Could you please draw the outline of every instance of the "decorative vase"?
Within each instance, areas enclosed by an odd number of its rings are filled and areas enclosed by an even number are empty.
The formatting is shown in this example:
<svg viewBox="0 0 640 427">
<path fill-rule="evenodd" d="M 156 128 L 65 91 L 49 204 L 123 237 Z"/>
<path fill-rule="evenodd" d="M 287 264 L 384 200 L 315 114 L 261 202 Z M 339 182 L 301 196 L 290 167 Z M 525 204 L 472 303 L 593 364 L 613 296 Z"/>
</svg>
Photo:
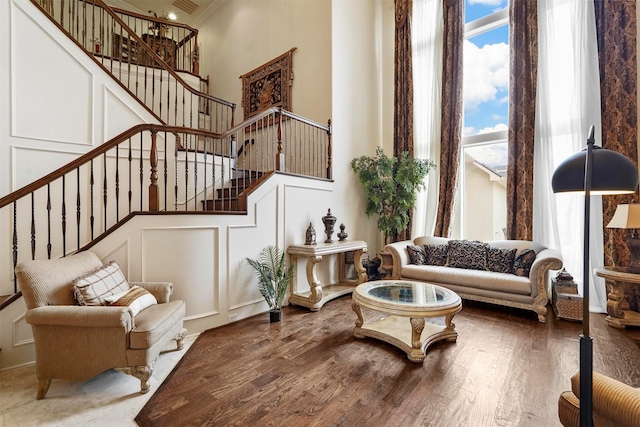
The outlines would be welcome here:
<svg viewBox="0 0 640 427">
<path fill-rule="evenodd" d="M 322 217 L 322 221 L 325 226 L 325 233 L 327 237 L 327 238 L 324 243 L 333 243 L 333 241 L 331 237 L 334 231 L 334 226 L 336 222 L 337 218 L 331 214 L 331 210 L 329 208 L 328 211 L 327 215 L 326 215 Z"/>
<path fill-rule="evenodd" d="M 269 315 L 270 313 L 270 322 L 272 323 L 276 322 L 280 322 L 282 318 L 282 311 L 279 309 L 272 309 L 274 310 L 270 310 Z"/>
</svg>

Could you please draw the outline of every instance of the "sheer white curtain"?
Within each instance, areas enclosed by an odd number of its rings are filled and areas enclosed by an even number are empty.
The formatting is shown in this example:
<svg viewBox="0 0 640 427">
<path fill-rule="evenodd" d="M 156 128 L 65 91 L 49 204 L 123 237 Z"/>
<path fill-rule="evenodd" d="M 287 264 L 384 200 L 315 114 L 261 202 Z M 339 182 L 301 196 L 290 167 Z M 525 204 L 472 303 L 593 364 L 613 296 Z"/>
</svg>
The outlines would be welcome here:
<svg viewBox="0 0 640 427">
<path fill-rule="evenodd" d="M 553 194 L 550 183 L 553 172 L 558 165 L 569 156 L 585 148 L 590 125 L 596 125 L 596 144 L 601 146 L 599 73 L 594 6 L 592 1 L 574 0 L 538 0 L 539 57 L 538 63 L 535 151 L 534 160 L 534 240 L 538 241 L 561 251 L 565 267 L 579 285 L 583 283 L 583 237 L 584 195 Z M 589 271 L 603 263 L 602 196 L 591 196 L 591 219 L 590 230 Z M 606 294 L 603 281 L 592 274 L 590 278 L 590 311 L 603 312 L 606 306 Z"/>
<path fill-rule="evenodd" d="M 414 93 L 414 157 L 422 159 L 430 159 L 438 165 L 440 156 L 441 112 L 442 64 L 443 34 L 442 0 L 413 0 L 412 35 L 412 46 Z M 425 181 L 426 189 L 419 193 L 413 215 L 411 235 L 415 237 L 426 235 L 433 235 L 435 225 L 439 188 L 439 171 L 438 167 L 430 172 Z"/>
</svg>

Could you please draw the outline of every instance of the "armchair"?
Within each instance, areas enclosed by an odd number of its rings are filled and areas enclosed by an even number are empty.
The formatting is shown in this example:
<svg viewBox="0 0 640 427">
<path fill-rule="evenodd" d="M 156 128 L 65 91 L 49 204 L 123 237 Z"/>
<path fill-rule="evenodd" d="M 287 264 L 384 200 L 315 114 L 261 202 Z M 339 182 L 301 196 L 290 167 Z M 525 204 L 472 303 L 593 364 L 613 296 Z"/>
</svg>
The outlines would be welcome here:
<svg viewBox="0 0 640 427">
<path fill-rule="evenodd" d="M 593 371 L 593 416 L 594 426 L 631 427 L 640 425 L 640 390 Z M 579 426 L 579 384 L 580 378 L 577 372 L 571 379 L 572 391 L 566 391 L 561 394 L 558 404 L 558 412 L 560 421 L 564 427 Z"/>
<path fill-rule="evenodd" d="M 172 340 L 177 340 L 177 351 L 183 348 L 182 340 L 186 334 L 183 324 L 185 305 L 182 300 L 168 301 L 172 291 L 172 283 L 129 283 L 145 289 L 153 295 L 158 302 L 135 314 L 126 306 L 78 306 L 73 296 L 72 282 L 79 277 L 100 268 L 103 262 L 92 252 L 86 251 L 60 259 L 27 261 L 17 265 L 15 271 L 27 308 L 25 319 L 32 326 L 36 356 L 36 374 L 39 381 L 37 399 L 44 399 L 53 378 L 77 381 L 88 379 L 107 369 L 116 368 L 141 380 L 141 393 L 146 393 L 150 386 L 149 382 L 156 359 Z"/>
</svg>

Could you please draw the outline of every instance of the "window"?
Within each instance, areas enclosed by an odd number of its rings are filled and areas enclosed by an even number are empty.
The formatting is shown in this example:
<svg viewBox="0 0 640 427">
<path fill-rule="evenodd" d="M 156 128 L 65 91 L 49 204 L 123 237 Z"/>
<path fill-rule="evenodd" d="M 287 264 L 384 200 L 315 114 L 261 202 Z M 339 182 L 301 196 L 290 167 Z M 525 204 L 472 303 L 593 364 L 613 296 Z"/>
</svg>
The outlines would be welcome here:
<svg viewBox="0 0 640 427">
<path fill-rule="evenodd" d="M 468 239 L 487 240 L 503 239 L 506 225 L 506 188 L 509 72 L 509 53 L 508 0 L 466 0 L 465 17 L 465 36 L 463 52 L 464 81 L 463 86 L 464 106 L 460 177 L 461 186 L 460 197 L 461 237 Z"/>
</svg>

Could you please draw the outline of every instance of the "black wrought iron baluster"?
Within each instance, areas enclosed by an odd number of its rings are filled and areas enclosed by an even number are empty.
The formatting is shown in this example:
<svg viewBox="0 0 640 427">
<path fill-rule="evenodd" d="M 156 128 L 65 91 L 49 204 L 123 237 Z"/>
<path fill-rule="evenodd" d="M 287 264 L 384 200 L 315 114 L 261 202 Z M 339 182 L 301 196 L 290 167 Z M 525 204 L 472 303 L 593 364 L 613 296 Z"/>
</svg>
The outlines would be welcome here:
<svg viewBox="0 0 640 427">
<path fill-rule="evenodd" d="M 17 201 L 14 201 L 13 206 L 13 236 L 12 247 L 13 267 L 14 273 L 13 277 L 14 283 L 14 293 L 17 293 L 17 282 L 15 273 L 15 269 L 17 265 L 18 253 L 18 244 L 17 221 Z"/>
<path fill-rule="evenodd" d="M 179 193 L 178 184 L 178 146 L 181 142 L 179 139 L 174 142 L 174 210 L 177 211 L 178 205 L 178 191 Z M 178 134 L 175 138 L 179 138 Z"/>
<path fill-rule="evenodd" d="M 129 145 L 128 156 L 128 167 L 129 171 L 128 176 L 128 213 L 131 213 L 132 209 L 132 149 L 131 136 L 128 140 Z"/>
<path fill-rule="evenodd" d="M 61 0 L 60 15 L 60 24 L 64 29 L 64 7 L 65 1 L 63 0 Z"/>
<path fill-rule="evenodd" d="M 80 249 L 80 234 L 81 212 L 81 206 L 80 183 L 80 167 L 76 168 L 77 174 L 77 184 L 76 207 L 77 230 L 77 249 Z"/>
<path fill-rule="evenodd" d="M 115 189 L 116 217 L 116 222 L 120 221 L 119 220 L 119 194 L 120 190 L 119 173 L 119 145 L 116 145 L 116 162 L 115 169 L 116 167 L 115 174 Z"/>
<path fill-rule="evenodd" d="M 108 187 L 107 166 L 107 162 L 106 151 L 103 155 L 103 175 L 104 173 L 103 183 L 103 232 L 106 232 L 107 228 L 107 221 L 108 191 Z"/>
<path fill-rule="evenodd" d="M 185 198 L 184 209 L 188 211 L 188 189 L 189 181 L 188 177 L 189 171 L 189 155 L 190 143 L 185 143 L 185 185 Z"/>
<path fill-rule="evenodd" d="M 61 209 L 62 229 L 62 238 L 63 252 L 63 256 L 66 256 L 66 198 L 65 194 L 66 184 L 66 177 L 64 174 L 62 177 L 62 205 Z"/>
<path fill-rule="evenodd" d="M 198 187 L 198 147 L 198 141 L 196 138 L 194 145 L 194 211 L 197 211 Z M 193 135 L 192 138 L 190 139 L 193 139 Z"/>
<path fill-rule="evenodd" d="M 51 199 L 50 188 L 50 184 L 47 184 L 47 241 L 47 258 L 51 260 L 51 252 L 52 248 L 51 239 L 51 212 L 52 208 Z"/>
<path fill-rule="evenodd" d="M 203 178 L 204 180 L 203 186 L 204 190 L 203 199 L 203 211 L 205 205 L 207 201 L 208 190 L 207 185 L 207 165 L 208 161 L 207 154 L 207 141 L 206 137 L 202 137 L 204 164 Z M 212 167 L 216 166 L 215 165 L 215 156 L 212 155 Z M 201 137 L 196 137 L 200 140 Z M 196 210 L 198 210 L 197 207 L 196 205 Z"/>
<path fill-rule="evenodd" d="M 143 212 L 143 194 L 144 176 L 143 153 L 143 134 L 141 131 L 140 135 L 140 139 L 139 162 L 139 182 L 140 206 L 139 210 Z"/>
<path fill-rule="evenodd" d="M 34 192 L 31 192 L 31 250 L 32 260 L 35 259 L 36 241 L 35 217 L 35 199 Z"/>
<path fill-rule="evenodd" d="M 94 173 L 93 158 L 90 161 L 90 226 L 91 240 L 95 239 L 94 238 L 94 223 L 95 219 L 94 214 L 94 186 L 95 182 L 94 177 Z"/>
<path fill-rule="evenodd" d="M 160 76 L 159 81 L 159 90 L 158 94 L 159 104 L 159 111 L 158 115 L 162 120 L 163 94 L 163 87 L 164 73 L 164 69 L 160 67 L 159 61 L 155 60 L 156 62 Z M 169 124 L 169 109 L 167 108 L 167 114 L 166 123 Z M 169 91 L 167 89 L 167 97 Z M 169 103 L 167 103 L 167 107 L 169 106 Z M 167 86 L 168 88 L 168 83 Z"/>
</svg>

